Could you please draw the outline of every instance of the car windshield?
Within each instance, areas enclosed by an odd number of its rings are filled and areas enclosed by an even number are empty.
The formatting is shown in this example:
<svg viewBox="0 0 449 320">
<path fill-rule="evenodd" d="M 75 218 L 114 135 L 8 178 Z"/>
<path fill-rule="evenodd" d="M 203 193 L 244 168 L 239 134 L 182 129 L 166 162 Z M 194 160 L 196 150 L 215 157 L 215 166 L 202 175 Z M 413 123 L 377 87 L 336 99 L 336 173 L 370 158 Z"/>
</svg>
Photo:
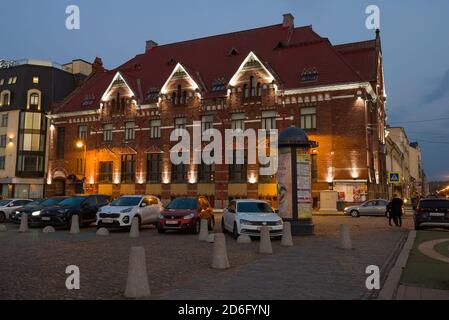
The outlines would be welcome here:
<svg viewBox="0 0 449 320">
<path fill-rule="evenodd" d="M 183 199 L 176 199 L 169 203 L 169 204 L 166 208 L 170 210 L 177 209 L 192 210 L 196 210 L 198 206 L 197 200 L 192 198 L 187 198 Z"/>
<path fill-rule="evenodd" d="M 12 200 L 1 200 L 0 202 L 0 206 L 4 206 L 8 205 L 11 201 Z"/>
<path fill-rule="evenodd" d="M 238 212 L 243 213 L 272 213 L 274 212 L 272 208 L 266 203 L 260 202 L 244 202 L 238 204 Z"/>
<path fill-rule="evenodd" d="M 116 207 L 132 207 L 136 206 L 140 203 L 141 199 L 140 197 L 122 197 L 112 202 L 110 205 Z"/>
<path fill-rule="evenodd" d="M 36 206 L 41 204 L 46 200 L 40 199 L 38 200 L 36 200 L 29 203 L 25 205 L 26 207 L 31 206 Z"/>
<path fill-rule="evenodd" d="M 66 199 L 59 203 L 59 205 L 64 206 L 76 206 L 81 204 L 86 198 L 87 197 L 74 197 Z"/>
<path fill-rule="evenodd" d="M 447 200 L 429 200 L 425 201 L 421 201 L 419 205 L 419 208 L 424 209 L 449 209 L 449 201 Z"/>
<path fill-rule="evenodd" d="M 68 200 L 68 198 L 50 198 L 41 203 L 41 205 L 46 207 L 49 206 L 53 206 L 58 204 L 65 200 Z"/>
</svg>

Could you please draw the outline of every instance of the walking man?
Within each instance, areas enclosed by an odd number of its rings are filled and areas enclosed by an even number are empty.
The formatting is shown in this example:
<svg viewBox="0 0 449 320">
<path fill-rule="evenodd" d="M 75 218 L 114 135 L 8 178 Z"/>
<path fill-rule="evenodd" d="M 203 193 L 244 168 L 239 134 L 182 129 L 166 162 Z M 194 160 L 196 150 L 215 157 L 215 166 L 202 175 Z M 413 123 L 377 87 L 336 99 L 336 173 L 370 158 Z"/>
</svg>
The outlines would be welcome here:
<svg viewBox="0 0 449 320">
<path fill-rule="evenodd" d="M 402 223 L 403 207 L 404 203 L 402 199 L 397 196 L 399 195 L 395 194 L 390 202 L 387 207 L 387 210 L 389 214 L 389 225 L 392 226 L 392 219 L 397 227 L 402 227 Z"/>
</svg>

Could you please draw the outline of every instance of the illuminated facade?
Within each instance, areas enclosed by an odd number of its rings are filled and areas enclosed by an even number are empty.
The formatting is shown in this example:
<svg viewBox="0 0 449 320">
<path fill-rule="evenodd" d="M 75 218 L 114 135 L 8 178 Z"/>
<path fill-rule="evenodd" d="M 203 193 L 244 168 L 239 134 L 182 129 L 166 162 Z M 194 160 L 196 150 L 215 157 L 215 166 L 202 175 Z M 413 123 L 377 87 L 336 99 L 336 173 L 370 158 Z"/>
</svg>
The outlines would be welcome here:
<svg viewBox="0 0 449 320">
<path fill-rule="evenodd" d="M 170 135 L 175 128 L 192 129 L 194 121 L 201 121 L 202 131 L 212 128 L 222 131 L 226 129 L 284 129 L 292 125 L 304 128 L 312 140 L 319 142 L 319 147 L 312 150 L 314 199 L 318 201 L 319 191 L 333 188 L 339 191 L 341 199 L 349 202 L 384 195 L 386 191 L 385 151 L 385 97 L 379 32 L 374 40 L 335 46 L 308 27 L 295 28 L 293 16 L 286 14 L 282 24 L 250 30 L 160 46 L 153 41 L 147 41 L 146 51 L 114 70 L 104 70 L 100 59 L 96 60 L 93 73 L 78 90 L 54 109 L 50 117 L 52 126 L 49 137 L 50 154 L 47 181 L 48 194 L 103 193 L 118 196 L 122 194 L 153 194 L 167 201 L 174 197 L 201 194 L 209 197 L 217 208 L 225 205 L 229 199 L 245 197 L 266 199 L 276 204 L 276 176 L 259 176 L 258 165 L 171 165 L 170 150 L 177 142 L 170 142 Z"/>
</svg>

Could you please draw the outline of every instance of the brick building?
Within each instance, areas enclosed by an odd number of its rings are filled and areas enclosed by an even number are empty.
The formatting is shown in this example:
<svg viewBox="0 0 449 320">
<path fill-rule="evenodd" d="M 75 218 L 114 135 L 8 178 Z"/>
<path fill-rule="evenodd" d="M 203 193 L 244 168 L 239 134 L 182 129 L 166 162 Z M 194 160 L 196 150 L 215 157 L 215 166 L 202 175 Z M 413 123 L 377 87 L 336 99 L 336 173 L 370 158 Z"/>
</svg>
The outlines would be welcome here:
<svg viewBox="0 0 449 320">
<path fill-rule="evenodd" d="M 139 55 L 114 70 L 104 70 L 100 59 L 95 60 L 93 73 L 82 86 L 60 104 L 54 107 L 51 118 L 49 173 L 47 179 L 49 194 L 70 194 L 82 192 L 99 192 L 113 195 L 143 193 L 158 195 L 165 201 L 175 196 L 203 194 L 209 197 L 219 208 L 231 198 L 242 197 L 261 198 L 276 202 L 276 177 L 258 177 L 258 165 L 171 165 L 170 151 L 175 142 L 170 142 L 170 135 L 174 128 L 192 129 L 194 121 L 201 121 L 203 130 L 214 128 L 222 131 L 226 128 L 283 129 L 293 125 L 305 128 L 311 140 L 319 142 L 319 147 L 311 151 L 313 162 L 313 194 L 317 201 L 320 190 L 332 188 L 339 191 L 341 199 L 351 202 L 384 195 L 386 191 L 385 152 L 385 99 L 381 48 L 379 31 L 373 40 L 336 46 L 313 31 L 311 26 L 295 27 L 293 15 L 286 14 L 282 24 L 160 46 L 153 41 L 147 41 L 145 53 Z"/>
</svg>

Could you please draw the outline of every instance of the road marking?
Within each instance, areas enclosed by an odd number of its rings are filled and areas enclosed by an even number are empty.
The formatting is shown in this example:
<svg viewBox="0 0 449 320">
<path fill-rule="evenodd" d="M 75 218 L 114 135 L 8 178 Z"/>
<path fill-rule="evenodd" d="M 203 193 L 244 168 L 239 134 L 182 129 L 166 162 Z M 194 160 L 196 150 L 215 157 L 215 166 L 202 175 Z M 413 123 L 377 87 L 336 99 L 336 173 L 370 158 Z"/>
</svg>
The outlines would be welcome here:
<svg viewBox="0 0 449 320">
<path fill-rule="evenodd" d="M 435 240 L 422 243 L 418 248 L 421 253 L 433 259 L 441 261 L 447 263 L 449 263 L 449 257 L 447 257 L 437 252 L 434 247 L 442 243 L 449 242 L 449 239 L 438 239 L 440 240 Z"/>
</svg>

